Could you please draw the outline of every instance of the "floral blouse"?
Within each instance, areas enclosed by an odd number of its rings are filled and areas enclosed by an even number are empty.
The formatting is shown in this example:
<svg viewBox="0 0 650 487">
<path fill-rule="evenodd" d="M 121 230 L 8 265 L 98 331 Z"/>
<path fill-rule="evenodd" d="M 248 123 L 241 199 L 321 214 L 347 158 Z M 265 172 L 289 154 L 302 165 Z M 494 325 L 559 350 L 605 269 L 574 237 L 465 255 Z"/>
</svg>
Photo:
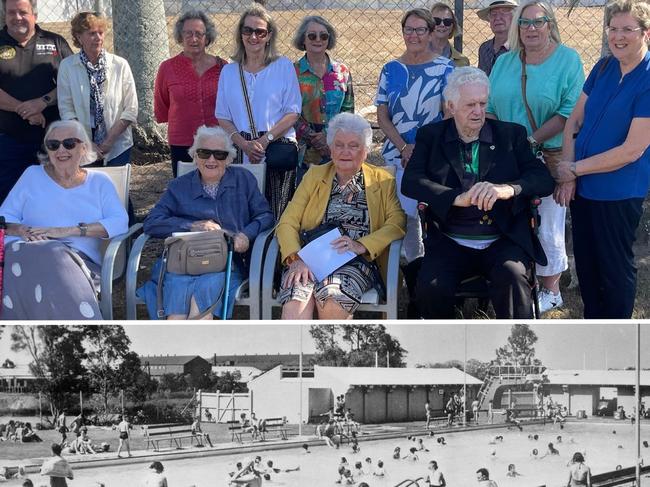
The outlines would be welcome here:
<svg viewBox="0 0 650 487">
<path fill-rule="evenodd" d="M 302 112 L 301 117 L 296 127 L 298 140 L 302 139 L 310 127 L 319 131 L 339 112 L 354 112 L 354 98 L 351 75 L 347 66 L 342 63 L 330 60 L 327 71 L 322 79 L 313 72 L 305 55 L 294 64 L 298 78 L 302 97 Z"/>
</svg>

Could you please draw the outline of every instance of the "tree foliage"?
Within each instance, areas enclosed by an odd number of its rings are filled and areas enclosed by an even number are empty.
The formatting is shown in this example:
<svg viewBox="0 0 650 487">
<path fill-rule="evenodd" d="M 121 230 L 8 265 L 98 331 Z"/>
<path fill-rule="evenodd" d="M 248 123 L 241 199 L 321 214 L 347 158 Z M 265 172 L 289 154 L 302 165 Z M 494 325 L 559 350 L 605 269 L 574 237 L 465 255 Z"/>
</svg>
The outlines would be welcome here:
<svg viewBox="0 0 650 487">
<path fill-rule="evenodd" d="M 462 371 L 463 369 L 468 374 L 480 380 L 484 380 L 488 373 L 490 364 L 473 358 L 466 361 L 465 368 L 463 366 L 463 362 L 459 360 L 450 360 L 445 362 L 441 362 L 422 364 L 417 364 L 416 367 L 421 368 L 455 368 Z"/>
<path fill-rule="evenodd" d="M 499 365 L 541 365 L 541 361 L 535 357 L 535 350 L 534 346 L 538 339 L 533 330 L 527 324 L 514 324 L 511 329 L 511 333 L 507 340 L 507 344 L 501 347 L 496 350 L 496 363 Z"/>
<path fill-rule="evenodd" d="M 314 340 L 317 352 L 316 363 L 320 365 L 339 366 L 374 366 L 377 358 L 379 366 L 387 366 L 387 355 L 390 367 L 405 367 L 404 358 L 408 352 L 402 348 L 398 340 L 391 336 L 386 330 L 385 325 L 312 325 L 309 332 Z"/>
<path fill-rule="evenodd" d="M 15 325 L 12 330 L 12 351 L 26 351 L 31 357 L 30 369 L 36 378 L 36 390 L 42 393 L 49 402 L 52 415 L 56 416 L 60 410 L 64 408 L 67 394 L 82 391 L 87 391 L 86 370 L 83 365 L 86 355 L 83 345 L 83 327 L 77 326 L 55 326 L 43 325 L 35 326 Z"/>
</svg>

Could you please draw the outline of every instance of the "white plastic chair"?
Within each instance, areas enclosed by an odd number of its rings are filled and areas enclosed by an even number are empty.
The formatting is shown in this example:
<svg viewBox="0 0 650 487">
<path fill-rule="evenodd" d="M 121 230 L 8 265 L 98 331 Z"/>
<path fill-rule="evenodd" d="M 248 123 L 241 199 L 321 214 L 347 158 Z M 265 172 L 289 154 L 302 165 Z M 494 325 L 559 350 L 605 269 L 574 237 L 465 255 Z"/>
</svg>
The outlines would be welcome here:
<svg viewBox="0 0 650 487">
<path fill-rule="evenodd" d="M 235 294 L 235 304 L 249 307 L 249 319 L 254 320 L 260 319 L 260 294 L 261 272 L 265 248 L 274 229 L 269 229 L 259 234 L 254 242 L 249 263 L 249 277 L 240 285 Z M 137 279 L 139 267 L 143 249 L 150 236 L 143 232 L 134 242 L 127 265 L 126 276 L 126 315 L 128 320 L 137 320 L 137 304 L 144 304 L 143 300 L 137 298 L 136 293 Z M 230 167 L 240 170 L 248 170 L 255 176 L 261 193 L 264 194 L 266 169 L 265 164 L 247 164 L 243 165 L 234 165 Z M 197 168 L 193 162 L 185 162 L 179 161 L 177 166 L 179 177 Z"/>
<path fill-rule="evenodd" d="M 394 241 L 390 244 L 386 280 L 386 301 L 381 303 L 376 289 L 372 289 L 363 294 L 362 302 L 356 311 L 369 311 L 382 313 L 385 319 L 396 320 L 398 316 L 398 299 L 401 282 L 399 274 L 399 268 L 402 239 Z M 267 250 L 264 261 L 264 268 L 262 278 L 262 319 L 267 320 L 272 319 L 272 311 L 274 307 L 282 307 L 276 297 L 277 291 L 273 289 L 274 278 L 277 264 L 279 260 L 279 245 L 276 237 L 273 237 Z M 395 172 L 395 166 L 382 166 L 394 176 Z"/>
<path fill-rule="evenodd" d="M 100 293 L 99 304 L 103 319 L 108 320 L 113 320 L 113 307 L 112 302 L 113 282 L 124 275 L 129 251 L 129 239 L 142 228 L 142 224 L 138 223 L 131 226 L 126 233 L 118 235 L 110 239 L 103 241 L 103 256 L 101 268 Z M 129 188 L 131 169 L 131 164 L 120 166 L 89 167 L 88 170 L 104 173 L 110 177 L 124 206 L 128 211 Z"/>
</svg>

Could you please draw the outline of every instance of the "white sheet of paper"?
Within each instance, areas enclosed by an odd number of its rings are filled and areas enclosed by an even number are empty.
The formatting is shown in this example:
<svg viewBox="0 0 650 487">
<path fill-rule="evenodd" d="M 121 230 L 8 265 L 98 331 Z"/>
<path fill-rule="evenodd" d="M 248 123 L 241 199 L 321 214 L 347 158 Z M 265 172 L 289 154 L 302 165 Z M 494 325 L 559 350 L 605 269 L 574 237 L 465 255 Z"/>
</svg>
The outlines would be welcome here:
<svg viewBox="0 0 650 487">
<path fill-rule="evenodd" d="M 334 271 L 356 257 L 355 253 L 349 250 L 339 254 L 331 245 L 332 241 L 342 236 L 339 229 L 336 228 L 309 243 L 297 253 L 314 275 L 317 281 L 322 281 Z"/>
</svg>

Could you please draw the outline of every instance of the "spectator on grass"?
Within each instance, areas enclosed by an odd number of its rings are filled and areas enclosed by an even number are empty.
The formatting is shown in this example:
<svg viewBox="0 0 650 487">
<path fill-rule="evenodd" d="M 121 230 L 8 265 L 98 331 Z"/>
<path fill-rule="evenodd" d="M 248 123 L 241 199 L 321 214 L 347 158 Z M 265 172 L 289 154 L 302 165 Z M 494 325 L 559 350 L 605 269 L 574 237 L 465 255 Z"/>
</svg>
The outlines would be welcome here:
<svg viewBox="0 0 650 487">
<path fill-rule="evenodd" d="M 56 77 L 62 58 L 72 55 L 72 51 L 64 38 L 57 34 L 43 30 L 36 24 L 37 14 L 37 0 L 4 0 L 1 5 L 4 10 L 2 17 L 6 20 L 6 24 L 0 32 L 0 52 L 4 53 L 0 67 L 0 95 L 3 105 L 0 111 L 0 203 L 2 203 L 25 169 L 31 165 L 38 164 L 37 154 L 41 146 L 46 125 L 58 119 Z"/>
<path fill-rule="evenodd" d="M 435 27 L 430 45 L 430 49 L 437 55 L 450 59 L 455 67 L 469 66 L 469 59 L 456 50 L 450 41 L 452 39 L 460 34 L 460 28 L 457 22 L 454 11 L 446 4 L 442 2 L 436 2 L 431 8 L 431 12 Z"/>
<path fill-rule="evenodd" d="M 585 319 L 630 319 L 633 313 L 636 293 L 637 277 L 633 247 L 650 181 L 650 157 L 648 132 L 650 128 L 650 55 L 648 49 L 650 34 L 650 4 L 646 1 L 616 0 L 607 4 L 605 14 L 608 45 L 611 54 L 597 63 L 589 75 L 576 106 L 565 127 L 563 161 L 560 167 L 561 189 L 556 191 L 556 200 L 563 205 L 571 205 L 574 255 Z"/>
<path fill-rule="evenodd" d="M 30 442 L 41 442 L 43 441 L 33 430 L 30 422 L 26 422 L 22 430 L 21 438 L 21 442 L 25 443 Z"/>
<path fill-rule="evenodd" d="M 236 291 L 248 274 L 248 252 L 258 234 L 272 226 L 273 218 L 268 203 L 259 191 L 256 179 L 248 170 L 231 165 L 236 153 L 230 138 L 223 128 L 202 126 L 197 130 L 190 152 L 196 164 L 195 170 L 171 181 L 166 191 L 144 221 L 144 231 L 155 238 L 167 238 L 175 232 L 223 230 L 233 236 L 234 250 L 230 279 L 229 295 L 226 308 L 226 316 L 222 316 L 224 308 L 222 291 L 227 283 L 226 271 L 196 275 L 188 275 L 165 272 L 163 278 L 162 304 L 158 302 L 157 290 L 160 273 L 161 258 L 153 267 L 150 279 L 137 293 L 145 299 L 151 319 L 164 316 L 167 320 L 189 319 L 211 319 L 215 316 L 227 319 L 232 317 Z"/>
<path fill-rule="evenodd" d="M 192 9 L 181 14 L 174 25 L 174 38 L 178 44 L 182 46 L 182 52 L 175 56 L 161 63 L 155 80 L 154 109 L 157 123 L 168 123 L 168 141 L 170 149 L 173 175 L 177 177 L 177 161 L 189 162 L 193 160 L 188 151 L 192 143 L 194 134 L 201 125 L 214 126 L 218 124 L 214 111 L 220 74 L 227 61 L 218 56 L 207 53 L 205 49 L 217 40 L 217 29 L 212 19 L 201 10 Z"/>
<path fill-rule="evenodd" d="M 301 51 L 305 51 L 305 55 L 294 63 L 302 96 L 302 113 L 296 124 L 297 137 L 300 151 L 304 156 L 302 161 L 305 166 L 316 165 L 327 162 L 332 158 L 326 139 L 326 127 L 330 120 L 340 112 L 354 112 L 354 99 L 352 79 L 349 69 L 345 64 L 331 59 L 328 52 L 336 47 L 337 35 L 335 28 L 324 18 L 318 15 L 311 15 L 304 18 L 297 29 L 292 42 L 293 47 Z"/>
<path fill-rule="evenodd" d="M 85 170 L 82 166 L 97 159 L 89 138 L 81 123 L 75 120 L 55 121 L 48 127 L 44 142 L 46 153 L 41 155 L 42 165 L 30 167 L 25 171 L 0 208 L 0 213 L 8 222 L 6 234 L 5 261 L 7 268 L 16 270 L 4 274 L 3 320 L 39 320 L 102 319 L 97 296 L 102 264 L 102 245 L 106 239 L 125 232 L 128 227 L 128 216 L 114 186 L 107 174 Z M 65 443 L 67 428 L 63 411 L 57 422 L 57 428 L 61 436 L 61 444 Z"/>
<path fill-rule="evenodd" d="M 43 476 L 48 476 L 50 479 L 50 487 L 67 487 L 67 479 L 73 480 L 74 476 L 71 468 L 67 461 L 61 456 L 61 445 L 54 443 L 51 445 L 52 457 L 44 461 L 41 468 L 40 473 Z"/>
<path fill-rule="evenodd" d="M 492 0 L 487 7 L 477 11 L 477 16 L 482 20 L 489 22 L 490 29 L 495 36 L 479 45 L 478 58 L 478 67 L 482 70 L 489 76 L 492 69 L 498 57 L 509 51 L 508 42 L 508 34 L 512 21 L 513 10 L 518 6 L 516 0 Z"/>
<path fill-rule="evenodd" d="M 293 63 L 287 58 L 278 54 L 276 46 L 279 29 L 267 10 L 260 5 L 252 5 L 241 14 L 235 34 L 236 51 L 232 58 L 235 62 L 224 66 L 219 82 L 215 115 L 234 143 L 243 153 L 243 163 L 273 162 L 267 169 L 265 194 L 276 220 L 282 214 L 294 191 L 298 156 L 294 126 L 301 112 L 301 99 L 298 81 Z M 242 77 L 246 86 L 257 137 L 253 140 L 251 126 L 242 89 Z M 272 162 L 267 159 L 267 153 L 276 155 Z"/>
<path fill-rule="evenodd" d="M 151 471 L 147 478 L 145 482 L 144 487 L 168 487 L 167 479 L 163 474 L 164 468 L 161 462 L 155 461 L 148 467 Z"/>
<path fill-rule="evenodd" d="M 557 165 L 559 161 L 562 145 L 562 134 L 566 121 L 577 102 L 584 79 L 583 67 L 579 55 L 574 49 L 562 44 L 555 15 L 551 6 L 544 0 L 526 0 L 515 10 L 509 35 L 510 52 L 500 56 L 490 75 L 491 90 L 487 112 L 499 120 L 517 123 L 525 127 L 533 153 L 545 150 L 545 161 L 554 178 L 558 181 Z M 545 265 L 537 264 L 536 273 L 540 282 L 539 302 L 541 313 L 561 307 L 563 303 L 559 285 L 560 275 L 568 266 L 565 242 L 565 219 L 566 209 L 557 204 L 551 195 L 543 198 L 538 210 L 541 220 L 538 233 L 540 242 L 548 261 Z"/>
<path fill-rule="evenodd" d="M 485 105 L 488 99 L 490 84 L 484 72 L 474 67 L 456 68 L 451 75 L 445 91 L 445 97 L 453 118 L 421 128 L 417 135 L 415 153 L 405 172 L 402 189 L 407 195 L 428 204 L 427 215 L 428 231 L 426 252 L 418 281 L 418 303 L 425 318 L 450 319 L 455 317 L 454 298 L 459 282 L 478 273 L 490 280 L 489 292 L 497 318 L 532 318 L 532 303 L 528 271 L 531 260 L 545 262 L 544 254 L 530 228 L 527 210 L 531 196 L 551 194 L 554 183 L 547 169 L 532 153 L 523 126 L 485 119 Z M 448 422 L 460 413 L 463 404 L 457 394 L 451 404 L 447 404 Z"/>
<path fill-rule="evenodd" d="M 303 179 L 277 226 L 276 233 L 285 270 L 282 275 L 282 285 L 278 297 L 283 306 L 282 319 L 313 319 L 316 314 L 319 319 L 350 319 L 361 302 L 362 295 L 371 288 L 380 289 L 385 276 L 389 245 L 404 235 L 405 218 L 396 194 L 395 179 L 385 170 L 368 164 L 366 160 L 372 141 L 372 130 L 369 123 L 359 115 L 342 112 L 329 122 L 327 136 L 332 155 L 332 162 L 311 169 Z M 332 250 L 339 253 L 349 252 L 352 259 L 323 279 L 316 280 L 312 272 L 297 253 L 307 243 L 301 239 L 301 232 L 315 229 L 322 225 L 342 228 L 342 236 L 330 241 Z"/>
<path fill-rule="evenodd" d="M 386 165 L 394 166 L 401 204 L 407 216 L 406 234 L 403 245 L 407 265 L 403 269 L 409 295 L 408 318 L 418 318 L 419 314 L 415 302 L 415 284 L 424 251 L 421 226 L 417 214 L 417 201 L 406 197 L 399 191 L 404 171 L 411 158 L 415 145 L 415 138 L 417 130 L 424 125 L 442 120 L 443 116 L 443 90 L 446 85 L 447 76 L 453 71 L 453 65 L 449 60 L 430 50 L 429 45 L 433 38 L 436 27 L 431 13 L 422 7 L 407 11 L 402 17 L 401 26 L 405 50 L 400 57 L 385 64 L 381 70 L 375 102 L 377 106 L 377 118 L 379 125 L 386 138 L 381 152 Z"/>
<path fill-rule="evenodd" d="M 63 60 L 57 77 L 58 104 L 62 120 L 75 119 L 82 124 L 93 144 L 93 150 L 97 153 L 99 165 L 112 166 L 126 165 L 130 160 L 131 149 L 133 145 L 132 124 L 137 123 L 138 105 L 135 83 L 129 64 L 125 59 L 106 51 L 104 47 L 104 38 L 108 23 L 105 17 L 93 12 L 81 12 L 71 20 L 71 33 L 74 45 L 81 49 L 78 53 Z"/>
</svg>

